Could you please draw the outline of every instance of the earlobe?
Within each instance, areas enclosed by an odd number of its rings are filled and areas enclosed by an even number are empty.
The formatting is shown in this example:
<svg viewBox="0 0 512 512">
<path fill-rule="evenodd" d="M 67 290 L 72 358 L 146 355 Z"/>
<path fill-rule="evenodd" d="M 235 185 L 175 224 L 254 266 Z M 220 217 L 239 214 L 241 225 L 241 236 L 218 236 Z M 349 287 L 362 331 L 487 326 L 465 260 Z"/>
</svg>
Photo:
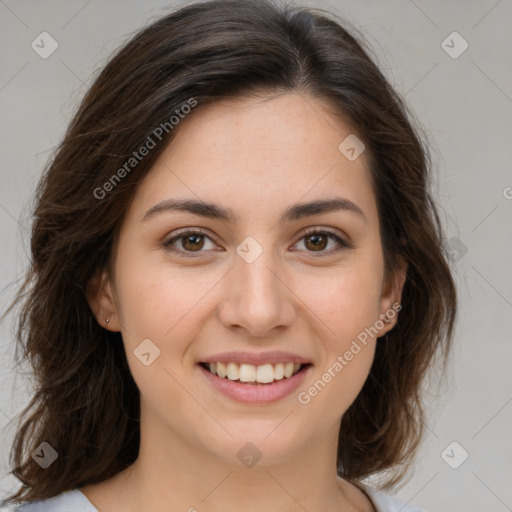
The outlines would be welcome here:
<svg viewBox="0 0 512 512">
<path fill-rule="evenodd" d="M 113 331 L 119 331 L 117 316 L 117 309 L 111 287 L 110 279 L 106 271 L 104 270 L 92 276 L 87 287 L 86 298 L 93 313 L 98 323 L 106 329 Z"/>
</svg>

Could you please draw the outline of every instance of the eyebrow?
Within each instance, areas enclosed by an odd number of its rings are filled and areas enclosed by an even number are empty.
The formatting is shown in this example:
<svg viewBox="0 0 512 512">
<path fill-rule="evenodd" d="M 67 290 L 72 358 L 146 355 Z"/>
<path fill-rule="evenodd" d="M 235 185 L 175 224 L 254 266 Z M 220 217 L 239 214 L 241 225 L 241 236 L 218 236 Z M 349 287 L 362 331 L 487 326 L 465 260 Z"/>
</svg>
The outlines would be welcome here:
<svg viewBox="0 0 512 512">
<path fill-rule="evenodd" d="M 174 211 L 191 213 L 202 217 L 234 223 L 238 222 L 239 216 L 234 213 L 232 209 L 224 207 L 211 203 L 193 199 L 166 199 L 157 204 L 149 209 L 143 217 L 142 222 L 145 222 L 164 212 Z M 339 197 L 323 200 L 314 200 L 310 202 L 302 203 L 297 203 L 290 206 L 282 213 L 279 223 L 296 221 L 309 216 L 318 215 L 338 211 L 345 211 L 354 213 L 360 216 L 366 223 L 366 218 L 362 209 L 353 202 L 347 199 Z"/>
</svg>

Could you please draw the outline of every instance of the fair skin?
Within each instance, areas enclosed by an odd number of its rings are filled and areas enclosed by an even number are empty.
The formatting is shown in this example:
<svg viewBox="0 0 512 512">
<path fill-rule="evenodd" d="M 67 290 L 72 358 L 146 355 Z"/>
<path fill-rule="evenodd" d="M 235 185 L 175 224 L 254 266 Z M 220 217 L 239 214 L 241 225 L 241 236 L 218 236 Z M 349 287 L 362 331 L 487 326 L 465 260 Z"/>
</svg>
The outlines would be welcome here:
<svg viewBox="0 0 512 512">
<path fill-rule="evenodd" d="M 385 280 L 377 207 L 364 155 L 350 162 L 337 147 L 352 131 L 332 114 L 325 102 L 302 94 L 289 93 L 261 99 L 247 98 L 224 100 L 194 112 L 181 122 L 174 139 L 139 186 L 124 219 L 114 255 L 112 276 L 105 272 L 93 284 L 89 302 L 101 326 L 121 332 L 130 368 L 141 394 L 141 442 L 139 456 L 132 466 L 109 480 L 80 489 L 101 512 L 191 510 L 214 512 L 334 510 L 369 512 L 375 509 L 361 489 L 336 476 L 336 449 L 341 418 L 360 391 L 370 371 L 378 338 L 394 327 L 397 315 L 385 323 L 378 333 L 306 406 L 298 401 L 298 393 L 311 387 L 362 332 L 400 301 L 405 270 Z M 272 350 L 288 351 L 306 358 L 312 365 L 301 388 L 276 402 L 257 405 L 238 402 L 221 394 L 204 378 L 197 364 L 209 356 L 228 351 L 264 352 Z M 142 222 L 145 212 L 168 198 L 203 200 L 232 210 L 240 219 L 233 223 L 177 211 L 163 211 Z M 345 209 L 278 223 L 281 213 L 293 203 L 344 197 L 359 207 L 363 214 Z M 133 353 L 143 339 L 149 339 L 160 349 L 160 356 L 146 367 Z M 249 264 L 235 250 L 250 235 L 263 250 L 259 257 Z M 252 467 L 243 466 L 236 453 L 249 441 L 261 452 L 261 459 Z M 172 243 L 177 254 L 162 246 L 184 228 L 201 228 L 208 234 L 187 244 L 186 236 Z M 321 240 L 316 251 L 314 236 L 303 231 L 315 227 L 323 234 L 328 227 L 355 247 L 346 249 L 330 236 Z"/>
</svg>

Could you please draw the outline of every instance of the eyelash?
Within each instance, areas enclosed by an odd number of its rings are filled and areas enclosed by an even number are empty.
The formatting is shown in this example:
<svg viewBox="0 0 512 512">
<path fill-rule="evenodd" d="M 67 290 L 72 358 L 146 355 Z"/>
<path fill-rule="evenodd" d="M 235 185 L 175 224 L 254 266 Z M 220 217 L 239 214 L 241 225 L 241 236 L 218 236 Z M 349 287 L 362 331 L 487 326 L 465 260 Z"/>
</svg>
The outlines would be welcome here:
<svg viewBox="0 0 512 512">
<path fill-rule="evenodd" d="M 199 257 L 203 251 L 194 252 L 177 249 L 171 245 L 174 243 L 191 235 L 201 235 L 213 241 L 208 233 L 197 227 L 196 229 L 183 231 L 163 243 L 164 248 L 169 251 L 183 256 L 192 258 Z M 354 248 L 354 245 L 340 237 L 336 232 L 328 229 L 321 229 L 313 228 L 304 233 L 298 242 L 307 237 L 319 234 L 324 234 L 333 239 L 341 245 L 336 249 L 328 251 L 319 251 L 319 255 L 314 257 L 320 257 L 332 255 L 346 249 Z M 315 253 L 315 251 L 305 251 L 308 252 Z"/>
</svg>

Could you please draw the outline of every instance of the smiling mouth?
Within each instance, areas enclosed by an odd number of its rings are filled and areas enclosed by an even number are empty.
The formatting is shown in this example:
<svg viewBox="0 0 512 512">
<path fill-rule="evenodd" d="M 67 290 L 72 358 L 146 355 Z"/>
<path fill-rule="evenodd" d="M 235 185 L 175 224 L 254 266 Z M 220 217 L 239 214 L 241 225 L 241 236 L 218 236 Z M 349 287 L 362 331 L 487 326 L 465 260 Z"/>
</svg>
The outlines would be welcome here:
<svg viewBox="0 0 512 512">
<path fill-rule="evenodd" d="M 260 365 L 229 363 L 221 363 L 223 362 L 212 363 L 202 362 L 198 364 L 214 375 L 220 378 L 250 385 L 265 385 L 290 378 L 309 367 L 312 364 L 282 363 L 268 364 Z"/>
</svg>

